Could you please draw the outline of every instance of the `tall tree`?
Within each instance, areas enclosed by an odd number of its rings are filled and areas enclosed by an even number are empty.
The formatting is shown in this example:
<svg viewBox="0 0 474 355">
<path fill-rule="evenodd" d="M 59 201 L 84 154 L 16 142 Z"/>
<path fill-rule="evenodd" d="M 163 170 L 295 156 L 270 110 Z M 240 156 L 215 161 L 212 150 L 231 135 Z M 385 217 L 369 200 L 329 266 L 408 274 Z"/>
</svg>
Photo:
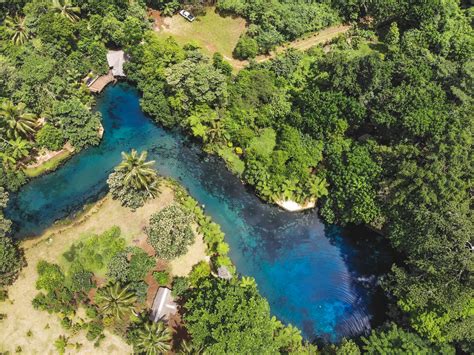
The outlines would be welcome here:
<svg viewBox="0 0 474 355">
<path fill-rule="evenodd" d="M 135 349 L 138 353 L 143 353 L 149 355 L 156 355 L 165 353 L 171 349 L 171 343 L 172 337 L 171 332 L 169 328 L 165 326 L 163 322 L 159 322 L 155 323 L 146 322 L 137 332 L 136 339 L 133 344 Z"/>
<path fill-rule="evenodd" d="M 158 177 L 155 169 L 151 166 L 155 165 L 155 161 L 147 161 L 147 152 L 143 150 L 140 154 L 133 148 L 130 154 L 123 152 L 122 153 L 123 160 L 117 168 L 117 171 L 124 173 L 124 184 L 140 190 L 146 190 L 153 198 L 158 192 Z"/>
<path fill-rule="evenodd" d="M 103 314 L 110 316 L 118 320 L 122 319 L 134 309 L 134 304 L 136 301 L 136 296 L 130 290 L 129 286 L 122 287 L 119 283 L 114 283 L 100 289 L 95 296 L 95 300 Z"/>
<path fill-rule="evenodd" d="M 16 45 L 21 45 L 27 42 L 30 37 L 30 32 L 26 25 L 25 18 L 18 15 L 12 16 L 7 16 L 5 20 L 5 24 L 8 32 L 10 33 L 12 42 Z"/>
<path fill-rule="evenodd" d="M 0 117 L 2 125 L 6 131 L 7 137 L 11 138 L 15 138 L 20 137 L 26 138 L 30 137 L 35 130 L 37 122 L 35 115 L 31 113 L 25 112 L 26 105 L 22 103 L 17 104 L 19 105 L 14 105 L 12 101 L 7 100 L 2 103 L 0 109 Z"/>
<path fill-rule="evenodd" d="M 79 16 L 81 9 L 77 6 L 73 6 L 71 0 L 52 0 L 52 6 L 53 10 L 59 13 L 70 21 L 75 22 L 79 20 Z"/>
</svg>

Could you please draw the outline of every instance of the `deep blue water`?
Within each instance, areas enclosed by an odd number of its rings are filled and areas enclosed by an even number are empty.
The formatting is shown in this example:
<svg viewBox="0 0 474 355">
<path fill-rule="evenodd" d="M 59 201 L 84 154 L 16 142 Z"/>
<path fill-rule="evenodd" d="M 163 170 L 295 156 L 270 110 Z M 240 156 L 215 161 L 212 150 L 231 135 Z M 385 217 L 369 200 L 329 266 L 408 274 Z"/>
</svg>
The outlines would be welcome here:
<svg viewBox="0 0 474 355">
<path fill-rule="evenodd" d="M 376 275 L 386 271 L 390 262 L 390 252 L 385 252 L 381 240 L 365 229 L 342 230 L 334 226 L 323 225 L 316 212 L 288 213 L 262 202 L 234 176 L 226 170 L 222 162 L 203 153 L 197 145 L 190 142 L 180 133 L 166 131 L 152 123 L 140 110 L 138 91 L 127 85 L 121 84 L 107 89 L 97 103 L 102 114 L 105 131 L 104 139 L 98 147 L 89 148 L 74 157 L 56 172 L 37 178 L 13 195 L 6 213 L 17 225 L 17 238 L 36 236 L 57 220 L 81 209 L 84 204 L 95 200 L 106 191 L 106 178 L 113 168 L 121 159 L 120 153 L 131 149 L 148 150 L 150 158 L 155 159 L 160 173 L 180 181 L 222 228 L 231 247 L 231 257 L 241 274 L 255 277 L 261 292 L 270 302 L 272 313 L 286 323 L 291 323 L 299 327 L 308 339 L 319 337 L 334 341 L 342 337 L 362 334 L 384 318 L 383 299 L 376 286 Z"/>
</svg>

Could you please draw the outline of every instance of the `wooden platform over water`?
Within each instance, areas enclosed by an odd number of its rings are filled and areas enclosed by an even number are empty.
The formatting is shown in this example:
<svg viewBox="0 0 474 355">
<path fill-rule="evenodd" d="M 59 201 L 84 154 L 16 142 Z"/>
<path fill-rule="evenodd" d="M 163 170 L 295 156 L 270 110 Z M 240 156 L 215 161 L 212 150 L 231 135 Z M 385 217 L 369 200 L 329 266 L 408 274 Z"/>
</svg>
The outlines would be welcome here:
<svg viewBox="0 0 474 355">
<path fill-rule="evenodd" d="M 90 91 L 94 93 L 100 93 L 108 84 L 113 82 L 114 83 L 117 81 L 113 74 L 111 70 L 110 70 L 107 75 L 105 75 L 101 76 L 94 81 L 89 87 Z"/>
</svg>

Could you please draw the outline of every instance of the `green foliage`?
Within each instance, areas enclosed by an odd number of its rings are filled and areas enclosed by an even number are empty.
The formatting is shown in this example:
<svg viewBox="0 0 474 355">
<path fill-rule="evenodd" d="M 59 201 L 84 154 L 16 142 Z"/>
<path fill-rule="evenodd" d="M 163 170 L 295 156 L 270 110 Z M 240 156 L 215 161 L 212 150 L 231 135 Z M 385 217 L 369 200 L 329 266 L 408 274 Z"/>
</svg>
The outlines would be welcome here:
<svg viewBox="0 0 474 355">
<path fill-rule="evenodd" d="M 96 294 L 95 299 L 101 313 L 106 316 L 110 316 L 117 320 L 123 320 L 134 309 L 134 305 L 136 301 L 136 296 L 131 291 L 129 286 L 124 287 L 117 283 L 113 283 L 99 289 Z"/>
<path fill-rule="evenodd" d="M 185 254 L 189 245 L 193 243 L 195 237 L 192 229 L 190 225 L 191 221 L 191 217 L 178 206 L 172 205 L 152 215 L 149 226 L 146 230 L 149 242 L 155 250 L 158 257 L 163 259 L 170 260 Z"/>
<path fill-rule="evenodd" d="M 250 37 L 246 35 L 244 35 L 240 37 L 238 42 L 235 48 L 233 53 L 236 58 L 243 60 L 251 58 L 255 58 L 257 55 L 259 50 L 257 41 L 253 38 Z"/>
<path fill-rule="evenodd" d="M 153 277 L 157 283 L 161 286 L 164 286 L 168 284 L 170 280 L 170 276 L 168 272 L 166 271 L 156 271 L 154 272 L 153 273 Z"/>
<path fill-rule="evenodd" d="M 201 280 L 208 277 L 211 273 L 211 268 L 208 262 L 204 261 L 200 261 L 198 264 L 194 265 L 191 272 L 188 277 L 189 283 L 193 286 L 197 286 L 199 285 Z"/>
<path fill-rule="evenodd" d="M 36 140 L 39 146 L 44 147 L 50 150 L 60 150 L 63 146 L 65 142 L 65 139 L 63 135 L 61 130 L 49 124 L 46 124 L 40 129 L 36 135 Z"/>
<path fill-rule="evenodd" d="M 156 355 L 165 353 L 171 350 L 171 346 L 172 334 L 170 328 L 166 326 L 163 322 L 152 323 L 148 322 L 145 322 L 131 332 L 134 332 L 131 336 L 133 345 L 135 352 Z"/>
<path fill-rule="evenodd" d="M 107 272 L 107 276 L 118 282 L 125 283 L 128 281 L 128 274 L 130 266 L 128 259 L 128 251 L 120 251 L 115 254 L 110 260 L 107 266 L 108 270 Z"/>
<path fill-rule="evenodd" d="M 114 227 L 100 235 L 93 235 L 87 236 L 81 241 L 72 245 L 68 251 L 63 254 L 66 260 L 71 263 L 72 267 L 81 269 L 95 273 L 103 271 L 109 263 L 113 256 L 125 249 L 125 239 L 120 236 L 120 230 L 118 227 Z"/>
<path fill-rule="evenodd" d="M 190 287 L 190 283 L 187 277 L 175 277 L 173 278 L 172 287 L 172 293 L 174 297 L 179 297 L 183 295 Z"/>
<path fill-rule="evenodd" d="M 52 264 L 42 260 L 37 265 L 38 278 L 36 282 L 36 289 L 44 289 L 51 292 L 64 286 L 65 276 L 60 267 L 56 264 Z"/>
<path fill-rule="evenodd" d="M 385 331 L 375 331 L 367 338 L 362 338 L 364 343 L 363 350 L 369 354 L 378 354 L 382 353 L 389 354 L 405 354 L 409 353 L 418 354 L 455 354 L 454 349 L 447 347 L 440 349 L 432 347 L 415 334 L 407 332 L 392 324 L 390 328 Z"/>
<path fill-rule="evenodd" d="M 237 283 L 224 281 L 214 278 L 207 278 L 201 280 L 198 286 L 189 293 L 184 307 L 185 311 L 184 318 L 186 322 L 188 331 L 192 337 L 194 346 L 205 348 L 209 353 L 270 353 L 282 351 L 300 351 L 302 336 L 293 326 L 287 328 L 270 316 L 269 306 L 266 300 L 261 297 L 255 287 L 242 287 Z"/>
<path fill-rule="evenodd" d="M 142 206 L 149 197 L 155 198 L 160 191 L 160 181 L 156 171 L 153 167 L 155 161 L 147 161 L 147 152 L 143 151 L 139 155 L 137 151 L 132 149 L 130 154 L 122 152 L 123 160 L 109 177 L 107 181 L 111 193 L 114 198 L 120 200 L 122 205 L 130 208 L 133 210 Z"/>
<path fill-rule="evenodd" d="M 83 270 L 76 270 L 71 276 L 71 290 L 75 292 L 88 292 L 93 288 L 96 286 L 92 279 L 93 275 L 91 272 Z"/>
<path fill-rule="evenodd" d="M 197 60 L 193 58 L 189 58 L 179 63 L 171 66 L 165 70 L 166 81 L 170 89 L 173 96 L 169 101 L 172 108 L 180 112 L 188 113 L 197 105 L 207 105 L 214 108 L 225 105 L 227 101 L 227 89 L 226 76 L 219 70 L 215 68 L 205 60 Z"/>
<path fill-rule="evenodd" d="M 285 40 L 293 40 L 301 36 L 306 33 L 316 31 L 335 23 L 339 21 L 337 13 L 327 3 L 309 2 L 291 2 L 278 0 L 268 2 L 249 0 L 219 0 L 216 7 L 222 12 L 235 14 L 245 17 L 251 24 L 248 29 L 247 34 L 242 37 L 237 46 L 247 48 L 251 45 L 253 54 L 254 43 L 250 44 L 249 37 L 258 44 L 258 49 L 260 53 L 267 53 Z M 240 57 L 244 60 L 255 55 Z M 241 42 L 245 42 L 244 46 Z"/>
<path fill-rule="evenodd" d="M 58 123 L 62 128 L 66 139 L 70 141 L 73 146 L 78 149 L 82 149 L 88 145 L 96 145 L 100 142 L 100 138 L 98 132 L 100 125 L 100 112 L 92 113 L 77 99 L 72 99 L 56 104 L 53 110 L 53 122 Z"/>
<path fill-rule="evenodd" d="M 142 281 L 151 269 L 155 267 L 156 263 L 155 258 L 150 256 L 143 250 L 139 248 L 135 247 L 132 251 L 132 255 L 130 259 L 129 266 L 127 274 L 127 279 L 130 281 Z"/>
<path fill-rule="evenodd" d="M 6 223 L 2 223 L 3 216 L 0 212 L 0 287 L 8 286 L 14 282 L 18 276 L 21 269 L 25 263 L 22 251 L 11 239 L 3 234 L 1 229 L 4 229 Z M 7 225 L 9 228 L 9 223 Z"/>
</svg>

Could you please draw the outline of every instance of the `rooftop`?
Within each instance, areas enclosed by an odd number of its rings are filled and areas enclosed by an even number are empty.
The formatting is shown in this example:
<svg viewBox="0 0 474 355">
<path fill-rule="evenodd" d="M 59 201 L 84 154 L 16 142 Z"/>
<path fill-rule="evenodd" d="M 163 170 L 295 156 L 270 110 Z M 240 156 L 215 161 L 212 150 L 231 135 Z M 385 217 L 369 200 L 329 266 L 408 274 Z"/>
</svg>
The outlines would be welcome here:
<svg viewBox="0 0 474 355">
<path fill-rule="evenodd" d="M 107 61 L 109 66 L 112 70 L 112 74 L 115 76 L 125 76 L 123 69 L 123 65 L 126 60 L 124 51 L 122 50 L 109 50 L 107 54 Z"/>
<path fill-rule="evenodd" d="M 158 322 L 160 320 L 168 320 L 173 315 L 177 313 L 177 305 L 174 300 L 171 294 L 171 289 L 164 287 L 160 287 L 157 292 L 153 302 L 153 304 L 151 309 L 150 320 L 154 322 Z"/>
</svg>

